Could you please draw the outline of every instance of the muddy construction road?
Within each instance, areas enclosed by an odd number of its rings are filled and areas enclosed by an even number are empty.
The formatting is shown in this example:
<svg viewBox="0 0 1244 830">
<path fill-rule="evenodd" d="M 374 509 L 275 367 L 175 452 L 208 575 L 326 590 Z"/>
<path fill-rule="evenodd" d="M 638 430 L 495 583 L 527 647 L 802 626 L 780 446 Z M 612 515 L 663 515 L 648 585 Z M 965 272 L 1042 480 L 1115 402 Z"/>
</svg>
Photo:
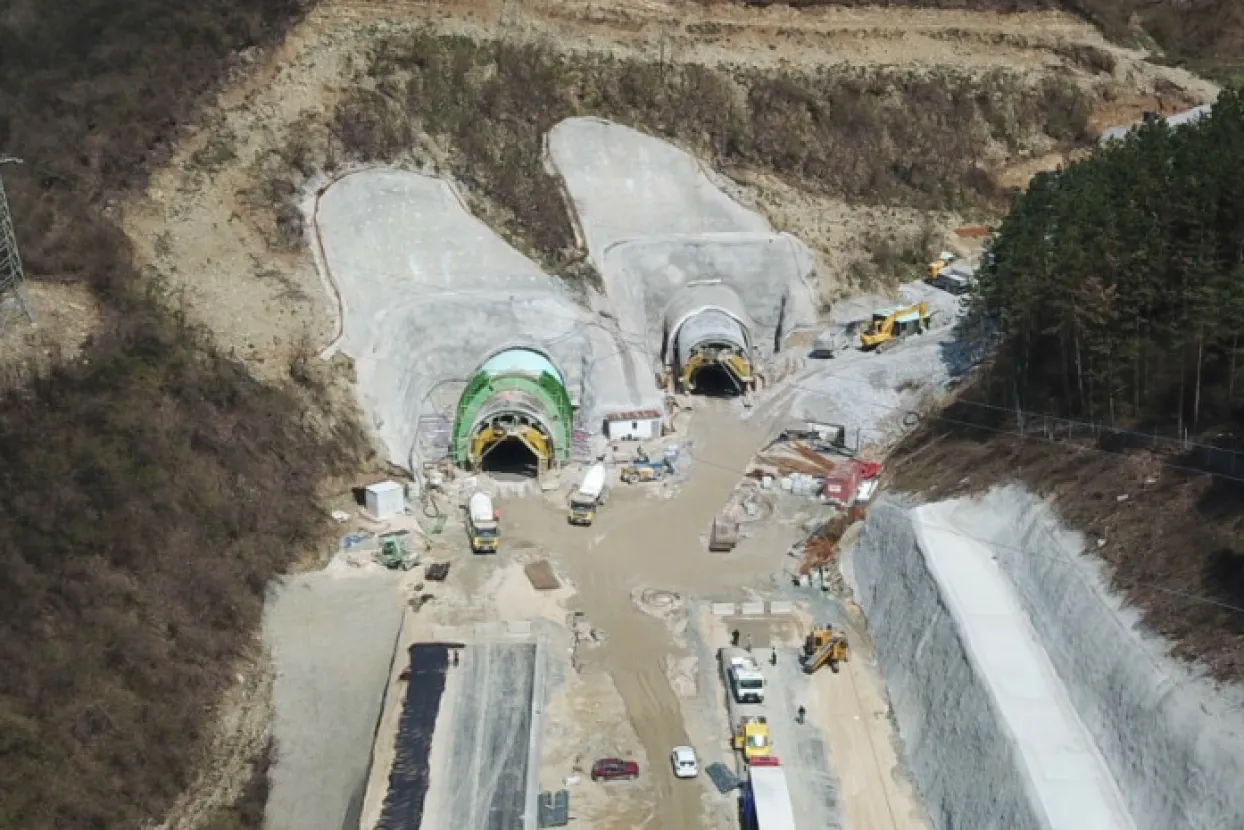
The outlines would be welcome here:
<svg viewBox="0 0 1244 830">
<path fill-rule="evenodd" d="M 692 473 L 673 498 L 665 501 L 619 485 L 591 528 L 568 527 L 564 513 L 543 500 L 529 499 L 506 510 L 509 531 L 516 544 L 530 544 L 551 551 L 574 582 L 578 594 L 572 606 L 585 612 L 592 624 L 606 632 L 605 644 L 582 655 L 582 670 L 608 672 L 621 695 L 647 757 L 644 778 L 659 796 L 655 813 L 644 826 L 648 830 L 690 830 L 707 827 L 704 804 L 707 780 L 675 780 L 669 768 L 668 754 L 675 745 L 693 743 L 685 730 L 683 712 L 666 672 L 666 657 L 682 651 L 668 624 L 641 609 L 632 599 L 634 592 L 647 586 L 680 594 L 701 597 L 763 583 L 781 566 L 785 545 L 750 551 L 744 546 L 728 557 L 708 553 L 702 537 L 738 482 L 745 465 L 764 438 L 762 423 L 742 423 L 725 403 L 705 402 L 697 411 L 692 426 Z M 633 830 L 635 825 L 619 817 L 619 823 L 597 825 L 608 830 Z M 720 689 L 703 690 L 716 699 Z"/>
</svg>

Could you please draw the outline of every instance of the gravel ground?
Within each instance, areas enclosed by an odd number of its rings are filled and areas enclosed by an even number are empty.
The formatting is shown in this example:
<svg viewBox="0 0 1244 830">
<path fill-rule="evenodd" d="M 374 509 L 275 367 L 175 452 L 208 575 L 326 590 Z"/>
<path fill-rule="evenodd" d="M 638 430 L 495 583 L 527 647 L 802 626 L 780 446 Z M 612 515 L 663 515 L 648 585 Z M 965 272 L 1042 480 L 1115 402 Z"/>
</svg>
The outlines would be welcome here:
<svg viewBox="0 0 1244 830">
<path fill-rule="evenodd" d="M 375 732 L 403 612 L 393 575 L 377 570 L 351 572 L 333 570 L 287 578 L 273 587 L 265 610 L 264 637 L 272 656 L 276 676 L 274 686 L 276 761 L 270 773 L 271 790 L 265 813 L 265 830 L 338 830 L 358 822 Z"/>
<path fill-rule="evenodd" d="M 754 654 L 766 681 L 766 695 L 763 704 L 738 704 L 728 690 L 728 681 L 723 670 L 722 683 L 727 685 L 727 699 L 731 724 L 737 724 L 742 715 L 759 714 L 767 718 L 773 744 L 773 753 L 782 760 L 798 830 L 841 830 L 842 826 L 838 783 L 830 765 L 830 750 L 811 713 L 805 725 L 795 723 L 796 711 L 801 704 L 814 713 L 812 679 L 803 673 L 798 664 L 798 649 L 782 646 L 777 647 L 777 666 L 768 663 L 770 651 L 768 637 L 760 635 L 754 637 Z M 746 777 L 746 768 L 739 766 L 740 777 Z"/>
</svg>

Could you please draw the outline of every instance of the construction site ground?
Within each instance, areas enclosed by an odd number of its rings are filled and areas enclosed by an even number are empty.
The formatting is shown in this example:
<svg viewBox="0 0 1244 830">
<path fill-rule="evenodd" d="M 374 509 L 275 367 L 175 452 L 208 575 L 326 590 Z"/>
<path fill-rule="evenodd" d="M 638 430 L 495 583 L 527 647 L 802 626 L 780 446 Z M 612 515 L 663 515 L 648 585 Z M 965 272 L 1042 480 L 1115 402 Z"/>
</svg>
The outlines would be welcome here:
<svg viewBox="0 0 1244 830">
<path fill-rule="evenodd" d="M 508 482 L 496 485 L 505 541 L 498 556 L 471 555 L 454 504 L 439 534 L 408 537 L 424 559 L 452 564 L 445 583 L 384 571 L 364 551 L 339 549 L 328 569 L 291 578 L 273 591 L 263 632 L 275 665 L 273 733 L 277 748 L 266 826 L 315 830 L 382 826 L 401 730 L 410 647 L 462 641 L 461 665 L 432 668 L 444 690 L 418 703 L 433 733 L 406 782 L 423 800 L 405 809 L 406 827 L 489 826 L 473 805 L 499 805 L 498 822 L 518 819 L 521 783 L 500 762 L 533 750 L 522 785 L 522 815 L 529 815 L 531 790 L 569 790 L 575 826 L 608 830 L 736 827 L 735 795 L 717 792 L 707 774 L 689 782 L 674 779 L 667 756 L 675 744 L 695 745 L 704 765 L 717 761 L 733 766 L 729 711 L 716 656 L 733 626 L 750 635 L 759 654 L 777 647 L 778 665 L 769 667 L 776 753 L 799 770 L 790 777 L 801 829 L 926 827 L 925 811 L 908 779 L 881 675 L 861 615 L 834 592 L 794 584 L 787 550 L 828 514 L 823 505 L 793 494 L 770 493 L 733 552 L 713 555 L 705 548 L 711 522 L 732 498 L 752 458 L 790 417 L 845 422 L 868 453 L 884 454 L 973 362 L 952 335 L 955 299 L 914 281 L 923 263 L 909 261 L 861 294 L 854 265 L 874 261 L 879 237 L 901 246 L 930 229 L 935 243 L 959 245 L 948 230 L 983 218 L 895 205 L 859 205 L 762 168 L 711 170 L 722 192 L 810 250 L 822 308 L 818 325 L 853 345 L 848 327 L 882 303 L 929 301 L 941 312 L 933 331 L 880 356 L 847 348 L 833 361 L 811 361 L 794 349 L 748 415 L 726 401 L 696 400 L 676 418 L 684 472 L 671 482 L 625 488 L 615 480 L 593 526 L 575 529 L 566 523 L 565 498 L 579 470 L 571 468 L 550 492 Z M 424 28 L 474 39 L 538 43 L 625 59 L 771 71 L 893 66 L 919 75 L 940 67 L 971 74 L 1001 68 L 1037 75 L 1071 75 L 1094 92 L 1090 126 L 1101 128 L 1213 96 L 1211 85 L 1107 42 L 1085 22 L 1057 13 L 1014 15 L 896 9 L 787 8 L 681 2 L 374 2 L 325 0 L 270 54 L 249 56 L 199 128 L 188 135 L 141 199 L 118 207 L 142 263 L 181 299 L 181 308 L 262 377 L 286 379 L 291 361 L 316 356 L 347 334 L 348 300 L 317 266 L 316 236 L 294 222 L 334 178 L 309 169 L 279 204 L 256 198 L 256 177 L 272 167 L 298 168 L 289 140 L 340 102 L 378 35 Z M 403 349 L 418 349 L 418 334 L 405 326 L 405 342 L 360 341 L 334 380 L 350 396 L 411 389 L 398 375 L 366 376 L 376 354 L 400 367 Z M 853 654 L 839 674 L 801 675 L 794 654 L 814 621 L 847 627 Z M 988 158 L 990 176 L 1013 187 L 1067 159 L 1062 149 L 1041 144 Z M 72 350 L 91 329 L 89 301 L 73 296 L 58 336 L 26 344 L 28 348 Z M 395 391 L 388 421 L 373 417 L 371 425 L 399 465 L 411 441 L 398 422 L 405 405 Z M 638 759 L 642 772 L 637 782 L 590 782 L 591 762 L 609 756 Z M 770 617 L 717 617 L 712 603 L 793 602 L 793 610 Z M 548 561 L 563 587 L 536 591 L 523 566 Z M 376 295 L 362 311 L 359 331 L 393 310 L 390 297 Z M 495 651 L 504 643 L 540 644 L 532 666 Z M 426 255 L 417 265 L 434 272 L 442 248 L 407 239 Z M 283 243 L 272 238 L 273 214 L 297 227 Z M 1085 55 L 1110 55 L 1113 70 L 1084 69 Z M 381 530 L 354 514 L 341 532 Z M 430 193 L 441 170 L 419 170 Z M 408 256 L 378 260 L 419 270 Z M 810 710 L 807 725 L 793 723 L 799 705 Z M 348 257 L 380 256 L 363 243 Z M 43 291 L 34 300 L 53 305 L 56 292 Z"/>
<path fill-rule="evenodd" d="M 513 818 L 517 778 L 501 758 L 522 758 L 530 737 L 539 750 L 538 790 L 569 789 L 575 826 L 621 830 L 636 828 L 731 828 L 737 826 L 737 792 L 719 793 L 706 774 L 688 782 L 674 778 L 667 756 L 675 744 L 696 746 L 703 767 L 716 761 L 734 769 L 727 696 L 716 654 L 738 627 L 763 657 L 771 643 L 781 650 L 777 668 L 766 665 L 776 753 L 785 759 L 801 829 L 831 826 L 871 828 L 922 827 L 921 808 L 904 780 L 896 740 L 866 640 L 859 640 L 843 672 L 804 676 L 797 663 L 797 647 L 814 618 L 849 619 L 846 609 L 814 588 L 794 586 L 790 573 L 797 561 L 784 553 L 818 507 L 804 498 L 786 494 L 730 554 L 709 554 L 703 541 L 707 526 L 738 484 L 741 470 L 764 437 L 758 422 L 742 423 L 725 403 L 710 402 L 696 408 L 688 436 L 697 451 L 678 486 L 611 483 L 609 499 L 589 528 L 567 525 L 564 498 L 570 482 L 550 493 L 515 490 L 500 501 L 506 540 L 498 556 L 470 554 L 461 523 L 452 518 L 423 554 L 425 561 L 451 561 L 450 577 L 443 583 L 426 582 L 421 567 L 394 577 L 356 550 L 338 554 L 330 586 L 348 578 L 387 584 L 396 596 L 434 596 L 417 610 L 407 610 L 398 637 L 377 629 L 375 642 L 397 643 L 391 660 L 376 660 L 367 678 L 387 691 L 370 764 L 337 763 L 338 783 L 370 772 L 366 793 L 355 807 L 364 827 L 441 827 L 467 805 L 507 800 Z M 388 822 L 384 804 L 399 770 L 403 779 L 412 772 L 399 760 L 409 647 L 421 643 L 462 643 L 461 664 L 448 670 L 425 766 L 428 790 L 419 817 L 407 825 Z M 541 670 L 479 672 L 479 655 L 503 643 L 541 643 Z M 273 808 L 320 799 L 328 784 L 285 775 L 274 778 Z M 592 782 L 588 775 L 594 759 L 613 756 L 636 759 L 642 768 L 638 782 Z M 521 713 L 533 673 L 545 690 L 536 735 L 530 735 Z M 713 613 L 713 603 L 745 609 L 758 601 L 792 605 L 774 616 L 724 617 Z M 551 564 L 561 587 L 535 590 L 524 567 L 541 560 Z M 342 826 L 338 810 L 298 819 L 307 830 Z M 326 758 L 343 739 L 326 735 L 322 746 L 304 746 L 304 756 Z M 317 673 L 331 686 L 339 655 L 325 652 Z M 278 700 L 278 725 L 294 720 L 283 698 Z M 793 715 L 800 704 L 809 708 L 808 723 L 798 726 Z M 464 826 L 493 826 L 463 813 Z M 270 812 L 271 827 L 293 826 Z M 359 729 L 358 740 L 369 741 L 372 731 Z M 476 736 L 491 748 L 481 753 Z"/>
</svg>

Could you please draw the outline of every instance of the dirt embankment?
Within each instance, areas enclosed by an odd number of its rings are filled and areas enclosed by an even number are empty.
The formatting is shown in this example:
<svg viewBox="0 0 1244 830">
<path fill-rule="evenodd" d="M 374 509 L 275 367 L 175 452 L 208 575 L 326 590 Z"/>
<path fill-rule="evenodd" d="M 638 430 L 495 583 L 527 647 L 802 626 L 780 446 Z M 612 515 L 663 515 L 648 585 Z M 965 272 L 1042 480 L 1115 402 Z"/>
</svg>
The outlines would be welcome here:
<svg viewBox="0 0 1244 830">
<path fill-rule="evenodd" d="M 1015 15 L 854 8 L 792 9 L 682 3 L 616 3 L 605 7 L 553 0 L 524 4 L 336 1 L 318 4 L 272 58 L 253 67 L 153 182 L 145 197 L 126 208 L 126 223 L 145 263 L 183 295 L 194 314 L 259 372 L 279 374 L 294 346 L 332 336 L 334 310 L 303 241 L 302 194 L 358 162 L 383 161 L 448 174 L 461 184 L 474 212 L 564 277 L 592 277 L 579 252 L 559 189 L 544 169 L 541 153 L 546 129 L 569 114 L 604 115 L 674 139 L 729 173 L 741 199 L 763 210 L 778 229 L 796 233 L 818 253 L 827 297 L 843 286 L 910 275 L 948 227 L 993 216 L 1009 187 L 1023 185 L 1033 172 L 1056 165 L 1100 128 L 1139 117 L 1143 110 L 1203 101 L 1212 89 L 1181 72 L 1149 65 L 1073 16 L 1048 12 Z"/>
</svg>

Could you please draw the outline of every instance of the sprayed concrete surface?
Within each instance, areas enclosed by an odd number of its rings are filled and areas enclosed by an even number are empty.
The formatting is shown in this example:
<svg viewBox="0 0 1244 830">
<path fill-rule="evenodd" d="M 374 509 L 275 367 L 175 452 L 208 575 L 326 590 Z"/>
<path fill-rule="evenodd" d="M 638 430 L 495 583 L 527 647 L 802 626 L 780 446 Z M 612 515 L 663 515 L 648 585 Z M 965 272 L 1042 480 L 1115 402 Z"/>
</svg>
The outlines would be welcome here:
<svg viewBox="0 0 1244 830">
<path fill-rule="evenodd" d="M 873 507 L 858 549 L 852 555 L 850 567 L 871 625 L 913 772 L 937 827 L 1004 826 L 1023 828 L 1128 828 L 1136 826 L 1111 772 L 1043 645 L 1051 641 L 1064 650 L 1075 644 L 1045 636 L 1032 625 L 1012 584 L 996 563 L 989 548 L 961 530 L 950 519 L 955 503 L 920 506 L 910 512 L 886 499 Z"/>
<path fill-rule="evenodd" d="M 699 160 L 672 145 L 628 127 L 595 118 L 571 118 L 552 128 L 548 140 L 550 160 L 563 180 L 591 260 L 601 274 L 623 329 L 632 334 L 650 356 L 661 352 L 667 308 L 682 289 L 696 282 L 717 281 L 735 291 L 757 329 L 751 333 L 763 356 L 793 330 L 813 326 L 816 312 L 812 254 L 797 238 L 774 232 L 764 218 L 734 201 L 712 181 Z"/>
<path fill-rule="evenodd" d="M 1047 825 L 1056 830 L 1090 827 L 1108 830 L 1134 828 L 1117 787 L 1087 728 L 1081 721 L 1045 649 L 1042 639 L 1030 622 L 1012 585 L 994 560 L 990 548 L 960 530 L 953 520 L 954 502 L 923 505 L 913 512 L 917 542 L 963 639 L 975 670 L 982 676 L 994 700 L 1005 731 L 1011 735 L 1029 785 Z"/>
<path fill-rule="evenodd" d="M 422 416 L 453 414 L 465 382 L 491 354 L 508 347 L 532 347 L 547 353 L 565 377 L 571 400 L 580 403 L 589 422 L 607 410 L 649 408 L 659 405 L 647 360 L 634 364 L 621 335 L 611 331 L 608 321 L 580 307 L 563 283 L 548 276 L 467 211 L 446 181 L 413 173 L 377 168 L 346 175 L 325 189 L 312 210 L 314 230 L 321 250 L 320 266 L 337 293 L 342 321 L 341 337 L 329 350 L 339 349 L 354 360 L 362 405 L 393 463 L 410 468 L 419 452 L 418 419 Z"/>
<path fill-rule="evenodd" d="M 980 499 L 961 502 L 942 517 L 954 529 L 987 541 L 999 566 L 1015 585 L 1026 611 L 1045 641 L 1064 645 L 1049 654 L 1069 693 L 1115 775 L 1138 826 L 1150 830 L 1244 827 L 1244 793 L 1238 784 L 1244 774 L 1244 703 L 1236 689 L 1225 689 L 1168 657 L 1168 646 L 1161 638 L 1143 633 L 1138 615 L 1109 590 L 1099 561 L 1084 555 L 1084 537 L 1067 530 L 1047 504 L 1027 490 L 1015 486 L 996 489 Z"/>
<path fill-rule="evenodd" d="M 873 443 L 887 445 L 892 444 L 937 397 L 973 366 L 979 358 L 978 349 L 959 340 L 953 327 L 961 312 L 958 298 L 918 280 L 901 286 L 897 297 L 862 295 L 835 302 L 822 336 L 836 344 L 834 358 L 809 361 L 790 383 L 777 388 L 768 397 L 786 407 L 793 418 L 844 424 L 849 432 L 859 428 L 861 444 Z M 883 352 L 860 352 L 858 335 L 848 331 L 850 326 L 869 319 L 876 308 L 926 302 L 933 313 L 932 329 Z"/>
<path fill-rule="evenodd" d="M 402 608 L 393 577 L 385 571 L 327 571 L 288 578 L 273 587 L 265 608 L 264 635 L 275 669 L 273 733 L 277 758 L 270 772 L 270 793 L 265 812 L 265 830 L 337 830 L 358 823 L 374 737 L 402 617 Z"/>
</svg>

